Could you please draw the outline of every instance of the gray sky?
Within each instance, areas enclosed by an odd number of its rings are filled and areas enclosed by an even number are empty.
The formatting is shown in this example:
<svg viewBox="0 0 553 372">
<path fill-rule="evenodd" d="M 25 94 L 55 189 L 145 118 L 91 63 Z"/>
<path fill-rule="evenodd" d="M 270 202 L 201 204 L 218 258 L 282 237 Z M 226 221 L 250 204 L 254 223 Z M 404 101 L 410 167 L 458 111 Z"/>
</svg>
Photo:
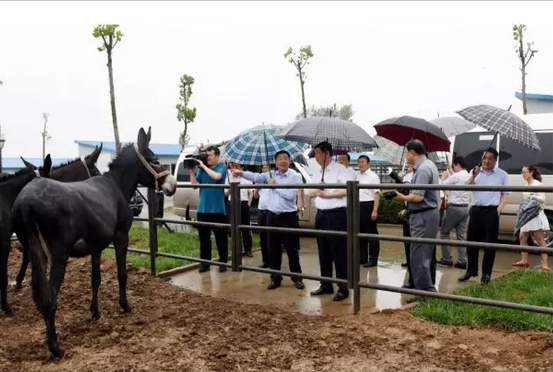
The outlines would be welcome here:
<svg viewBox="0 0 553 372">
<path fill-rule="evenodd" d="M 77 157 L 76 140 L 113 140 L 105 53 L 96 51 L 99 42 L 90 35 L 96 23 L 119 23 L 125 36 L 114 53 L 115 88 L 121 139 L 134 142 L 139 127 L 152 126 L 152 142 L 176 143 L 183 126 L 176 119 L 179 77 L 186 72 L 196 79 L 192 103 L 198 110 L 196 122 L 189 129 L 192 142 L 228 139 L 242 130 L 262 123 L 286 124 L 301 110 L 300 86 L 293 67 L 282 57 L 287 48 L 311 44 L 315 55 L 307 71 L 306 104 L 354 104 L 354 121 L 373 134 L 372 126 L 381 120 L 397 115 L 413 115 L 432 119 L 438 110 L 442 116 L 469 105 L 484 103 L 506 108 L 511 104 L 519 107 L 513 93 L 520 88 L 520 76 L 511 33 L 512 23 L 527 23 L 527 38 L 540 50 L 529 66 L 528 92 L 553 94 L 553 4 L 549 2 L 303 2 L 109 2 L 0 2 L 0 79 L 5 83 L 0 88 L 0 122 L 7 141 L 2 155 L 35 157 L 41 154 L 42 111 L 50 112 L 49 131 L 53 137 L 46 149 L 55 157 Z"/>
</svg>

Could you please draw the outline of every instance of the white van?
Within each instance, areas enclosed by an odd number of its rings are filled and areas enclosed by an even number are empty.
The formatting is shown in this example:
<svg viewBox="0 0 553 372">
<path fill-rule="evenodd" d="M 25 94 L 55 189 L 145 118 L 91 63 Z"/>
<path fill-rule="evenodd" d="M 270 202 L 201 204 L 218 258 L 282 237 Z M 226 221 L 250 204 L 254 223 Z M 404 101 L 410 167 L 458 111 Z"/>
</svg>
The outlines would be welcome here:
<svg viewBox="0 0 553 372">
<path fill-rule="evenodd" d="M 543 176 L 543 185 L 553 186 L 553 128 L 548 129 L 534 129 L 540 144 L 541 152 L 534 151 L 505 137 L 499 135 L 493 145 L 499 152 L 498 166 L 509 174 L 509 186 L 524 186 L 525 182 L 522 178 L 521 171 L 524 166 L 531 165 L 537 166 Z M 456 136 L 452 145 L 453 158 L 457 156 L 463 156 L 466 160 L 468 169 L 472 169 L 480 160 L 483 152 L 490 144 L 494 137 L 494 133 L 476 130 Z M 513 239 L 515 221 L 519 206 L 522 200 L 522 192 L 511 192 L 500 220 L 500 234 L 502 238 Z M 545 213 L 553 227 L 553 194 L 546 192 L 546 208 Z M 551 121 L 548 126 L 553 126 Z"/>
</svg>

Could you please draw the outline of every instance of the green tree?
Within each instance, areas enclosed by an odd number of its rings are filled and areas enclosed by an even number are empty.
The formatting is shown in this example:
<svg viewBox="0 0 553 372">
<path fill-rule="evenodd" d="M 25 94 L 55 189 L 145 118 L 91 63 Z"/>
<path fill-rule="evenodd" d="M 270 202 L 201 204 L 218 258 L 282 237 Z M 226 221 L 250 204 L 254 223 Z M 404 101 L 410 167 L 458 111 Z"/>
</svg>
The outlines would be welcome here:
<svg viewBox="0 0 553 372">
<path fill-rule="evenodd" d="M 339 118 L 346 121 L 352 121 L 352 118 L 355 113 L 352 108 L 352 104 L 348 105 L 343 105 L 339 107 L 335 103 L 331 106 L 320 106 L 316 107 L 312 105 L 308 110 L 307 116 L 310 117 L 316 116 L 320 117 L 329 116 Z M 299 113 L 296 117 L 296 121 L 304 117 L 303 113 Z"/>
<path fill-rule="evenodd" d="M 302 99 L 303 111 L 304 117 L 307 117 L 307 111 L 305 99 L 304 85 L 306 80 L 305 67 L 310 64 L 309 59 L 314 56 L 311 49 L 310 45 L 300 47 L 299 52 L 294 52 L 293 48 L 289 47 L 284 56 L 296 69 L 298 71 L 297 75 L 300 80 Z"/>
<path fill-rule="evenodd" d="M 538 50 L 533 48 L 534 42 L 528 42 L 525 49 L 524 41 L 523 40 L 526 29 L 526 25 L 522 24 L 517 25 L 515 24 L 512 29 L 513 33 L 513 38 L 516 43 L 515 46 L 515 50 L 521 64 L 520 71 L 521 71 L 522 87 L 522 91 L 523 113 L 525 116 L 527 114 L 526 91 L 526 78 L 527 74 L 526 69 L 529 63 Z"/>
<path fill-rule="evenodd" d="M 180 123 L 181 120 L 184 124 L 184 130 L 180 133 L 179 142 L 181 145 L 181 150 L 185 150 L 184 149 L 186 145 L 189 140 L 189 137 L 187 132 L 188 124 L 194 122 L 196 115 L 196 108 L 190 108 L 189 106 L 190 98 L 192 94 L 192 86 L 195 82 L 194 77 L 187 75 L 182 75 L 180 78 L 180 86 L 179 84 L 180 92 L 179 100 L 183 103 L 179 103 L 176 105 L 177 113 L 177 118 Z"/>
<path fill-rule="evenodd" d="M 108 60 L 107 64 L 109 77 L 110 97 L 112 120 L 114 132 L 116 148 L 117 154 L 121 151 L 116 110 L 113 74 L 113 65 L 112 56 L 114 48 L 121 40 L 124 35 L 121 32 L 118 28 L 119 24 L 99 24 L 94 29 L 92 34 L 94 38 L 102 38 L 102 44 L 97 50 L 101 52 L 106 51 Z"/>
<path fill-rule="evenodd" d="M 47 129 L 47 125 L 49 114 L 50 113 L 43 113 L 44 123 L 43 132 L 41 132 L 42 138 L 42 158 L 45 159 L 46 147 L 46 142 L 51 139 L 51 137 L 48 133 Z"/>
</svg>

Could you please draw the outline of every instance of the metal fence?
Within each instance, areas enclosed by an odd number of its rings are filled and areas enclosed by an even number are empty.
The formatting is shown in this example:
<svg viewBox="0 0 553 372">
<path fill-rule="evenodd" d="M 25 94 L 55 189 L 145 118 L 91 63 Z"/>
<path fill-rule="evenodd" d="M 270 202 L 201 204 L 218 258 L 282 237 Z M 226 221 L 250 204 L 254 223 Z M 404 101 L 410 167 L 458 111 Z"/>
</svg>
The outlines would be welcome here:
<svg viewBox="0 0 553 372">
<path fill-rule="evenodd" d="M 134 218 L 136 220 L 149 222 L 150 250 L 129 249 L 130 252 L 151 255 L 151 274 L 156 276 L 156 257 L 164 257 L 212 265 L 229 267 L 234 271 L 249 271 L 267 274 L 274 274 L 305 279 L 345 284 L 353 291 L 353 311 L 356 315 L 360 309 L 360 292 L 362 288 L 435 298 L 532 312 L 553 315 L 553 308 L 537 306 L 433 292 L 369 283 L 360 280 L 359 249 L 359 239 L 372 239 L 388 241 L 457 246 L 464 246 L 468 248 L 487 248 L 485 249 L 553 254 L 553 248 L 546 248 L 505 244 L 476 242 L 382 235 L 377 235 L 360 233 L 360 214 L 359 189 L 372 189 L 391 190 L 399 188 L 397 184 L 380 184 L 376 185 L 360 184 L 356 181 L 350 181 L 346 184 L 311 184 L 289 185 L 268 185 L 264 184 L 242 185 L 235 183 L 228 185 L 183 185 L 179 188 L 230 188 L 231 199 L 230 214 L 230 224 L 213 223 L 155 218 L 155 208 L 148 208 L 148 219 Z M 300 189 L 347 189 L 347 231 L 332 231 L 311 229 L 242 225 L 240 219 L 240 192 L 241 188 Z M 243 265 L 240 231 L 244 229 L 272 232 L 283 232 L 295 234 L 312 234 L 316 236 L 345 236 L 347 240 L 347 279 L 342 279 L 295 273 Z M 195 226 L 223 227 L 231 230 L 231 264 L 199 258 L 166 253 L 158 251 L 157 228 L 159 222 L 181 224 Z M 528 191 L 553 193 L 553 187 L 478 186 L 474 185 L 423 185 L 409 184 L 409 190 L 433 190 L 510 191 L 519 192 Z M 155 200 L 155 191 L 148 189 L 148 200 Z"/>
</svg>

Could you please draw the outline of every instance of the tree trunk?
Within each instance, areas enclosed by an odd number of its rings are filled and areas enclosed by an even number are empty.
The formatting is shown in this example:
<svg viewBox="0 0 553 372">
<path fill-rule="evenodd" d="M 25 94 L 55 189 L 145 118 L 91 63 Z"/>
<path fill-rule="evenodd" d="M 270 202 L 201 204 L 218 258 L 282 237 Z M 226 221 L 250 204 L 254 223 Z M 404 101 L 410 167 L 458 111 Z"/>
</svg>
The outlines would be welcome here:
<svg viewBox="0 0 553 372">
<path fill-rule="evenodd" d="M 302 75 L 302 71 L 300 67 L 299 71 L 299 75 L 301 88 L 302 100 L 303 108 L 303 112 L 304 118 L 307 118 L 307 112 L 305 100 L 304 85 L 304 81 Z"/>
<path fill-rule="evenodd" d="M 522 97 L 523 111 L 523 115 L 526 115 L 527 113 L 526 91 L 526 75 L 525 68 L 523 65 L 522 70 Z"/>
<path fill-rule="evenodd" d="M 117 118 L 115 100 L 114 85 L 113 76 L 112 57 L 111 52 L 112 52 L 111 48 L 107 48 L 108 60 L 108 64 L 107 64 L 109 76 L 110 98 L 111 109 L 114 134 L 115 139 L 116 153 L 119 154 L 121 150 L 121 145 L 119 137 Z"/>
<path fill-rule="evenodd" d="M 182 135 L 181 148 L 181 152 L 184 151 L 184 150 L 186 146 L 187 126 L 188 124 L 186 118 L 182 121 L 184 121 L 184 130 Z"/>
</svg>

